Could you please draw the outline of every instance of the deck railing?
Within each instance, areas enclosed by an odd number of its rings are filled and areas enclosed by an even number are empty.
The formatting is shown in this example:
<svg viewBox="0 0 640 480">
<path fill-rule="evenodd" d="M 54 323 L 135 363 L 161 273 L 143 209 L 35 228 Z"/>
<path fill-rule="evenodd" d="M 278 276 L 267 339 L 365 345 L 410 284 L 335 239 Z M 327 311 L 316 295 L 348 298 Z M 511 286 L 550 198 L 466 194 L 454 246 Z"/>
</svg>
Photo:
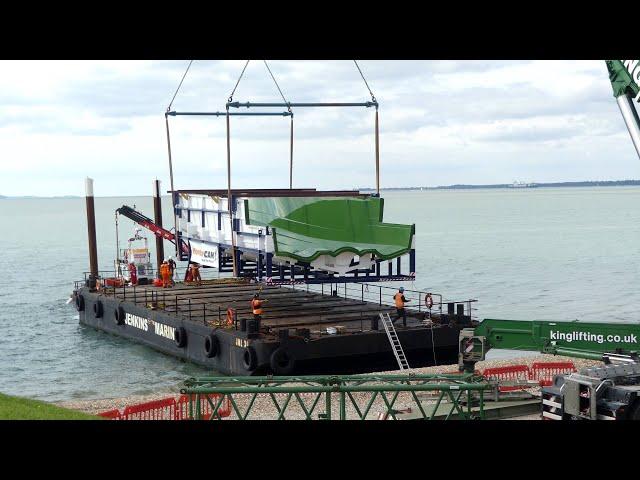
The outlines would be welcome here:
<svg viewBox="0 0 640 480">
<path fill-rule="evenodd" d="M 329 282 L 321 284 L 300 284 L 280 285 L 284 288 L 331 295 L 332 293 L 338 297 L 375 303 L 382 306 L 395 306 L 393 296 L 399 288 L 379 284 L 361 283 L 351 283 L 347 282 L 341 283 Z M 464 315 L 476 320 L 474 305 L 478 299 L 454 300 L 444 299 L 442 295 L 424 290 L 416 290 L 404 288 L 405 297 L 413 302 L 406 304 L 405 308 L 410 312 L 427 314 L 427 319 L 433 314 L 442 315 L 446 306 L 451 303 L 455 305 L 460 304 L 464 305 Z M 430 309 L 427 305 L 426 298 L 427 294 L 431 295 L 433 303 Z"/>
<path fill-rule="evenodd" d="M 239 320 L 235 314 L 230 320 L 226 308 L 217 303 L 193 301 L 189 298 L 182 299 L 170 289 L 150 290 L 140 286 L 103 286 L 100 291 L 106 296 L 117 296 L 124 301 L 144 305 L 148 308 L 168 311 L 191 321 L 196 320 L 206 325 L 239 329 Z M 340 283 L 330 282 L 321 284 L 299 284 L 295 283 L 275 286 L 279 288 L 285 288 L 297 291 L 304 291 L 375 304 L 385 307 L 394 308 L 393 294 L 397 292 L 397 288 L 378 284 L 358 283 Z M 444 300 L 441 294 L 431 293 L 433 304 L 429 309 L 426 304 L 426 296 L 429 292 L 422 290 L 404 289 L 405 296 L 414 302 L 406 305 L 407 312 L 429 319 L 432 315 L 443 315 L 445 306 L 449 304 L 464 305 L 464 315 L 476 320 L 474 303 L 478 301 L 474 299 L 462 300 Z M 359 316 L 360 324 L 360 331 L 367 331 L 372 318 L 378 314 L 368 309 L 348 311 L 351 316 Z M 113 277 L 117 273 L 113 270 L 101 270 L 98 275 L 100 279 Z M 85 282 L 75 281 L 76 290 L 87 281 L 90 272 L 84 272 Z M 215 280 L 225 282 L 224 278 Z M 319 314 L 320 320 L 323 320 L 323 315 Z"/>
</svg>

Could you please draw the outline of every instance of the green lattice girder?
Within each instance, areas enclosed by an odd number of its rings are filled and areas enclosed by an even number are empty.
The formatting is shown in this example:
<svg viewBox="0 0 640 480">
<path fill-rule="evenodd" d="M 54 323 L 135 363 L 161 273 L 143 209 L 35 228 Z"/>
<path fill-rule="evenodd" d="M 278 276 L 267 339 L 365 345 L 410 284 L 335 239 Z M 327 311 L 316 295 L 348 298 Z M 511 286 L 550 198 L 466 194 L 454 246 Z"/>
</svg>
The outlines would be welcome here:
<svg viewBox="0 0 640 480">
<path fill-rule="evenodd" d="M 396 401 L 401 393 L 410 394 L 410 405 L 420 413 L 420 418 L 427 420 L 434 419 L 439 407 L 446 402 L 448 411 L 445 419 L 454 418 L 467 419 L 484 418 L 484 393 L 492 386 L 481 377 L 470 373 L 456 374 L 399 374 L 393 375 L 379 375 L 375 374 L 330 376 L 210 377 L 189 378 L 180 392 L 190 395 L 190 411 L 193 418 L 200 419 L 201 402 L 206 402 L 212 414 L 209 419 L 221 418 L 217 414 L 226 398 L 232 407 L 232 414 L 229 418 L 240 420 L 250 420 L 257 398 L 270 398 L 274 408 L 259 414 L 270 414 L 272 419 L 285 420 L 292 409 L 300 407 L 305 419 L 345 420 L 352 419 L 365 420 L 376 416 L 372 409 L 376 399 L 381 399 L 383 412 L 393 419 L 397 419 Z M 425 403 L 417 396 L 421 392 L 432 392 L 435 402 Z M 473 412 L 472 398 L 479 399 L 479 411 Z M 249 401 L 244 408 L 236 401 L 241 397 Z M 338 417 L 332 415 L 332 405 L 337 407 Z M 217 400 L 211 398 L 211 394 L 219 395 Z M 351 419 L 348 412 L 352 408 Z"/>
</svg>

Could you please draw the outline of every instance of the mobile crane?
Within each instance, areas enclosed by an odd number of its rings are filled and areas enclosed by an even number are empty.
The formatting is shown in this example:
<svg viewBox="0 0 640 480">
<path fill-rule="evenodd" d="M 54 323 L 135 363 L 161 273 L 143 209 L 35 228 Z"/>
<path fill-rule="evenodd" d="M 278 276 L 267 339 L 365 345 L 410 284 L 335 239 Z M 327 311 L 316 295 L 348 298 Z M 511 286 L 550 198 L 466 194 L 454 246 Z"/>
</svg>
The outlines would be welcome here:
<svg viewBox="0 0 640 480">
<path fill-rule="evenodd" d="M 485 319 L 475 327 L 461 330 L 459 340 L 459 370 L 473 372 L 475 363 L 485 359 L 486 352 L 492 348 L 533 351 L 603 361 L 603 366 L 587 368 L 571 374 L 555 375 L 552 386 L 542 387 L 541 414 L 544 419 L 559 420 L 575 419 L 640 420 L 640 323 L 607 323 L 503 320 L 497 319 Z M 634 102 L 640 102 L 640 60 L 607 60 L 606 64 L 615 97 L 637 153 L 640 157 L 640 121 Z"/>
<path fill-rule="evenodd" d="M 494 348 L 529 351 L 537 351 L 542 353 L 604 361 L 604 366 L 584 369 L 576 373 L 555 376 L 552 385 L 542 389 L 542 414 L 544 418 L 557 420 L 573 418 L 588 419 L 640 419 L 640 323 L 598 323 L 574 321 L 527 321 L 496 319 L 484 319 L 478 326 L 461 330 L 459 342 L 459 370 L 473 372 L 475 363 L 484 359 L 488 350 Z"/>
</svg>

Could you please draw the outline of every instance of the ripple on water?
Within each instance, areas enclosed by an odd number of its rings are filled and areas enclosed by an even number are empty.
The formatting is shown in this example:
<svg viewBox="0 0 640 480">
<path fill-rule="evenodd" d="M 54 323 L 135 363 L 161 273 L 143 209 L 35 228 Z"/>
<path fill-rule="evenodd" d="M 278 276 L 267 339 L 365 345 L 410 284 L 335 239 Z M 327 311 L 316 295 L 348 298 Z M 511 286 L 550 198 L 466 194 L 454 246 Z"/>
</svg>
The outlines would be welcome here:
<svg viewBox="0 0 640 480">
<path fill-rule="evenodd" d="M 429 205 L 429 209 L 406 210 L 406 192 L 385 192 L 385 220 L 416 224 L 417 277 L 412 286 L 439 292 L 447 298 L 476 298 L 479 318 L 562 319 L 580 318 L 585 321 L 639 321 L 636 309 L 640 296 L 637 287 L 640 250 L 637 246 L 637 206 L 640 202 L 640 188 L 618 189 L 532 189 L 539 191 L 419 192 L 410 201 Z M 0 342 L 0 391 L 37 397 L 49 401 L 108 398 L 174 388 L 189 376 L 212 374 L 209 370 L 188 364 L 127 340 L 78 325 L 79 317 L 72 304 L 65 304 L 76 280 L 80 280 L 86 268 L 86 229 L 83 199 L 56 200 L 55 216 L 51 214 L 50 200 L 13 201 L 13 209 L 0 209 L 0 224 L 12 226 L 2 237 L 4 255 L 0 255 L 0 268 L 5 274 L 0 292 L 0 326 L 4 330 Z M 115 245 L 112 229 L 114 209 L 125 203 L 136 203 L 143 212 L 152 211 L 151 198 L 101 198 L 96 200 L 100 268 L 109 269 Z M 41 237 L 13 234 L 30 230 L 35 222 L 48 232 L 45 249 Z M 23 258 L 23 268 L 18 274 L 11 262 L 26 249 L 35 255 Z M 591 220 L 606 217 L 606 225 Z"/>
</svg>

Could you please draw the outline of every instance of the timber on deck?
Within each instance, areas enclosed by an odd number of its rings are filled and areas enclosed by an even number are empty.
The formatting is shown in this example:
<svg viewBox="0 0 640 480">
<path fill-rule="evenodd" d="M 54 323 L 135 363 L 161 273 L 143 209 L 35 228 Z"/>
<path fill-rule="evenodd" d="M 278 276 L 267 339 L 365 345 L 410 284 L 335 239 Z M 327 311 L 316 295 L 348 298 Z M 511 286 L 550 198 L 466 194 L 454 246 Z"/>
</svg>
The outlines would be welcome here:
<svg viewBox="0 0 640 480">
<path fill-rule="evenodd" d="M 259 284 L 241 283 L 208 283 L 198 286 L 178 283 L 172 288 L 164 288 L 147 285 L 143 286 L 116 288 L 115 295 L 121 300 L 148 306 L 158 304 L 165 312 L 172 313 L 195 322 L 218 326 L 225 321 L 228 307 L 235 309 L 238 321 L 253 318 L 250 303 L 255 293 L 260 293 L 260 298 L 267 301 L 263 304 L 262 326 L 273 329 L 286 328 L 307 328 L 313 331 L 325 330 L 329 326 L 343 326 L 347 332 L 364 331 L 371 330 L 371 319 L 386 311 L 395 319 L 395 307 L 364 301 L 308 291 L 303 289 L 295 290 L 291 288 Z M 411 316 L 408 310 L 407 329 L 423 325 L 421 318 Z M 396 329 L 402 330 L 402 319 L 396 322 Z M 113 294 L 115 290 L 107 290 L 102 293 Z"/>
</svg>

